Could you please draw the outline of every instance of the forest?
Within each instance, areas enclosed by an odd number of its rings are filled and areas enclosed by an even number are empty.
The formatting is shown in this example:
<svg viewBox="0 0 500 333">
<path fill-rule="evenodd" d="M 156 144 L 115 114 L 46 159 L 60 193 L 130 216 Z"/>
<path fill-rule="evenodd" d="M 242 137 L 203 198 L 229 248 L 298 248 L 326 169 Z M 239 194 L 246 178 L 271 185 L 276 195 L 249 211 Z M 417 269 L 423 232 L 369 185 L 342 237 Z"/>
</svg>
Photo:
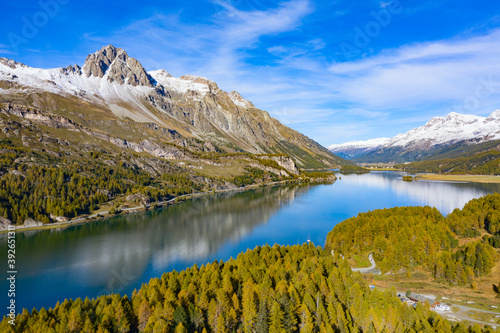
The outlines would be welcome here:
<svg viewBox="0 0 500 333">
<path fill-rule="evenodd" d="M 462 235 L 471 229 L 484 229 L 489 233 L 493 235 L 500 234 L 500 194 L 494 193 L 483 197 L 479 199 L 469 201 L 464 207 L 463 209 L 456 209 L 447 217 L 446 221 L 452 231 L 458 235 Z"/>
<path fill-rule="evenodd" d="M 114 153 L 98 151 L 91 151 L 80 158 L 61 156 L 55 157 L 47 153 L 24 147 L 8 139 L 1 139 L 0 145 L 0 216 L 20 226 L 29 218 L 45 223 L 71 219 L 77 216 L 94 212 L 104 204 L 112 204 L 111 211 L 120 212 L 119 206 L 129 198 L 134 198 L 132 204 L 141 205 L 167 200 L 179 195 L 212 190 L 217 187 L 236 186 L 241 187 L 262 182 L 271 182 L 295 179 L 296 175 L 282 176 L 270 170 L 279 171 L 286 170 L 269 158 L 282 155 L 254 155 L 243 153 L 226 154 L 218 153 L 203 153 L 204 158 L 219 162 L 225 158 L 245 158 L 249 166 L 242 166 L 240 174 L 236 176 L 213 176 L 202 174 L 187 168 L 181 167 L 179 163 L 160 159 L 147 158 L 138 154 L 127 152 Z M 302 178 L 314 178 L 313 174 Z"/>
<path fill-rule="evenodd" d="M 443 159 L 437 159 L 414 162 L 407 164 L 397 165 L 394 167 L 403 169 L 408 172 L 416 173 L 417 172 L 445 173 L 454 174 L 492 175 L 500 175 L 500 151 L 496 150 L 488 150 L 490 151 L 481 152 L 471 156 L 466 156 Z"/>
<path fill-rule="evenodd" d="M 127 195 L 138 192 L 146 195 L 148 199 L 156 201 L 180 194 L 190 193 L 200 188 L 185 175 L 179 174 L 163 174 L 160 180 L 154 180 L 146 172 L 123 167 L 111 167 L 98 164 L 75 164 L 66 167 L 36 166 L 25 167 L 21 166 L 15 173 L 11 172 L 0 178 L 0 216 L 7 218 L 17 224 L 22 224 L 26 219 L 31 218 L 46 223 L 51 222 L 51 216 L 71 218 L 94 211 L 100 205 L 119 195 Z"/>
<path fill-rule="evenodd" d="M 180 272 L 165 273 L 159 278 L 152 279 L 129 297 L 115 294 L 101 296 L 96 299 L 65 300 L 48 309 L 26 310 L 16 316 L 16 326 L 9 325 L 6 316 L 0 324 L 0 332 L 219 332 L 451 332 L 494 332 L 488 328 L 483 329 L 477 325 L 471 326 L 459 323 L 453 325 L 429 309 L 428 305 L 407 306 L 398 299 L 394 290 L 371 290 L 361 274 L 352 272 L 346 262 L 311 243 L 293 246 L 266 245 L 249 250 L 226 262 L 216 261 L 199 267 L 195 265 Z"/>
<path fill-rule="evenodd" d="M 500 194 L 496 193 L 472 200 L 462 209 L 456 209 L 445 218 L 436 208 L 427 207 L 399 207 L 362 213 L 335 226 L 327 237 L 325 249 L 333 250 L 347 257 L 357 254 L 373 253 L 378 266 L 384 272 L 395 271 L 402 268 L 408 271 L 412 268 L 420 266 L 433 273 L 434 278 L 440 282 L 459 285 L 469 283 L 476 277 L 487 275 L 498 260 L 496 248 L 500 245 L 498 241 L 500 233 Z M 488 233 L 482 238 L 459 247 L 459 238 L 467 238 L 481 236 L 480 229 Z"/>
<path fill-rule="evenodd" d="M 365 168 L 355 165 L 345 165 L 341 167 L 339 171 L 344 174 L 357 173 L 361 174 L 362 173 L 369 173 L 370 171 L 369 169 Z"/>
</svg>

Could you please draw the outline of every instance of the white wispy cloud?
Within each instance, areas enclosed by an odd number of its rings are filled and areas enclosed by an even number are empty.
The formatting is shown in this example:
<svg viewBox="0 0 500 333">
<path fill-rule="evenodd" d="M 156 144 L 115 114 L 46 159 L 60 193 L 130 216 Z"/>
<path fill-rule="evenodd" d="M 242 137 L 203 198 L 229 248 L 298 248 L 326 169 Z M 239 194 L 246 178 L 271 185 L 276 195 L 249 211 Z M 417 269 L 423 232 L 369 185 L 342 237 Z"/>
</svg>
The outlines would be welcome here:
<svg viewBox="0 0 500 333">
<path fill-rule="evenodd" d="M 431 117 L 454 111 L 479 114 L 486 114 L 500 107 L 500 86 L 479 98 L 475 97 L 478 87 L 484 86 L 484 81 L 500 82 L 500 30 L 492 30 L 482 35 L 469 34 L 445 40 L 404 45 L 379 52 L 356 61 L 332 63 L 331 53 L 334 48 L 325 36 L 302 36 L 300 30 L 302 23 L 316 9 L 309 0 L 295 0 L 278 3 L 271 8 L 243 10 L 236 8 L 230 1 L 216 0 L 217 13 L 202 23 L 185 22 L 182 12 L 166 14 L 160 13 L 132 23 L 106 36 L 87 35 L 87 39 L 97 42 L 101 45 L 112 43 L 127 50 L 130 55 L 139 59 L 148 70 L 163 68 L 176 76 L 191 74 L 204 76 L 217 82 L 222 89 L 238 91 L 258 107 L 266 110 L 283 122 L 326 145 L 371 137 L 370 133 L 382 133 L 378 136 L 390 136 L 422 124 Z M 291 32 L 303 38 L 292 41 L 280 40 L 278 45 L 262 42 L 262 38 Z M 251 61 L 265 53 L 266 60 Z"/>
<path fill-rule="evenodd" d="M 160 13 L 144 19 L 136 21 L 108 36 L 86 36 L 91 40 L 103 43 L 111 41 L 128 50 L 130 54 L 141 60 L 149 69 L 162 68 L 169 70 L 178 75 L 194 72 L 208 76 L 214 80 L 221 76 L 231 75 L 235 77 L 241 72 L 245 57 L 245 50 L 254 48 L 262 36 L 277 34 L 294 29 L 301 24 L 301 19 L 313 10 L 311 4 L 308 0 L 294 0 L 282 3 L 271 9 L 245 11 L 237 9 L 228 1 L 217 0 L 212 2 L 219 9 L 208 22 L 201 23 L 183 22 L 182 17 L 182 12 L 167 15 Z"/>
<path fill-rule="evenodd" d="M 4 54 L 11 55 L 16 54 L 16 53 L 12 51 L 12 46 L 10 45 L 0 43 L 0 54 Z"/>
<path fill-rule="evenodd" d="M 338 90 L 340 96 L 347 101 L 360 100 L 362 105 L 380 108 L 406 108 L 433 102 L 448 103 L 449 111 L 457 104 L 463 104 L 466 99 L 475 97 L 476 91 L 485 81 L 492 80 L 500 83 L 500 48 L 496 47 L 500 41 L 500 30 L 495 30 L 486 35 L 411 45 L 406 45 L 396 49 L 386 50 L 375 56 L 352 62 L 335 64 L 329 69 L 343 83 Z M 480 113 L 493 102 L 500 102 L 500 87 L 495 91 L 485 91 L 478 99 L 482 99 L 483 107 L 478 106 L 475 112 Z"/>
</svg>

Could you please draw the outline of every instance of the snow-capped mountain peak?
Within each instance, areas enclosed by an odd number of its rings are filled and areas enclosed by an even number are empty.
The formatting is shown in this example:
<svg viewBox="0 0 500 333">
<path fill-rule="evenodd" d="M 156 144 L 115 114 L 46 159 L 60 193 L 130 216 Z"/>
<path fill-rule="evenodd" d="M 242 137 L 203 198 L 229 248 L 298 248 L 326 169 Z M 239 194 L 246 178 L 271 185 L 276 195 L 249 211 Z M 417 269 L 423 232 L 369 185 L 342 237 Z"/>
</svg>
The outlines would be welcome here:
<svg viewBox="0 0 500 333">
<path fill-rule="evenodd" d="M 1 57 L 0 60 L 0 64 L 2 64 L 13 69 L 26 67 L 30 67 L 22 63 L 7 58 Z"/>
<path fill-rule="evenodd" d="M 100 50 L 88 56 L 82 69 L 82 70 L 88 78 L 92 76 L 96 77 L 105 78 L 110 82 L 116 82 L 122 84 L 129 84 L 133 86 L 144 86 L 153 87 L 156 83 L 137 60 L 129 56 L 123 49 L 117 48 L 111 45 L 107 45 Z"/>
<path fill-rule="evenodd" d="M 365 141 L 349 142 L 342 144 L 333 145 L 329 147 L 330 151 L 343 157 L 350 158 L 355 158 L 378 150 L 391 148 L 395 151 L 403 152 L 425 150 L 438 145 L 443 146 L 450 145 L 462 141 L 469 141 L 477 143 L 487 141 L 500 139 L 500 110 L 497 110 L 487 117 L 472 115 L 465 115 L 454 112 L 452 112 L 443 117 L 435 117 L 429 120 L 425 125 L 397 135 L 391 139 L 383 138 Z"/>
<path fill-rule="evenodd" d="M 390 139 L 391 138 L 378 138 L 376 139 L 372 139 L 364 141 L 352 141 L 341 144 L 334 144 L 328 147 L 328 149 L 332 150 L 340 147 L 344 147 L 361 148 L 369 148 L 381 146 L 387 143 Z"/>
<path fill-rule="evenodd" d="M 411 146 L 419 146 L 424 140 L 427 146 L 431 146 L 441 144 L 453 143 L 464 140 L 491 138 L 492 133 L 496 137 L 500 138 L 500 123 L 493 124 L 487 121 L 486 117 L 471 115 L 465 115 L 453 112 L 443 117 L 438 117 L 431 119 L 426 125 L 411 130 L 405 133 L 396 136 L 388 142 L 388 146 L 400 146 L 404 147 Z"/>
<path fill-rule="evenodd" d="M 494 121 L 500 121 L 500 110 L 497 110 L 495 111 L 487 117 L 485 121 L 487 122 Z"/>
<path fill-rule="evenodd" d="M 330 151 L 339 156 L 347 159 L 354 158 L 372 151 L 385 145 L 392 139 L 389 138 L 379 138 L 363 141 L 354 141 L 348 142 L 341 144 L 334 144 L 328 147 Z"/>
<path fill-rule="evenodd" d="M 229 97 L 230 97 L 234 104 L 240 107 L 247 108 L 254 107 L 254 105 L 249 101 L 243 98 L 239 93 L 235 91 L 230 91 L 232 92 L 228 93 Z"/>
</svg>

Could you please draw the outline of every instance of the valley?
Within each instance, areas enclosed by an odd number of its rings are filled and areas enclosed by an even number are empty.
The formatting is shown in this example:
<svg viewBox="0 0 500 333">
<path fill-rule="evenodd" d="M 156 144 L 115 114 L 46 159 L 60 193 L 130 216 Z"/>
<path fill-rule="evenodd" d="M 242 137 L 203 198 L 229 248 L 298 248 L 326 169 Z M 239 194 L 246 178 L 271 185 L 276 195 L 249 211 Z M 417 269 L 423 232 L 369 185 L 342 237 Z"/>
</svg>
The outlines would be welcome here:
<svg viewBox="0 0 500 333">
<path fill-rule="evenodd" d="M 3 1 L 0 13 L 0 244 L 0 333 L 496 333 L 500 328 L 500 1 L 365 1 L 287 0 L 95 1 L 41 0 L 37 1 Z"/>
<path fill-rule="evenodd" d="M 166 272 L 180 272 L 188 268 L 237 257 L 248 249 L 276 243 L 290 246 L 305 243 L 307 238 L 319 245 L 323 244 L 332 226 L 362 211 L 374 211 L 385 207 L 437 205 L 444 214 L 448 214 L 471 199 L 498 191 L 498 184 L 423 182 L 406 183 L 401 181 L 402 173 L 380 171 L 366 174 L 337 174 L 338 180 L 332 185 L 319 185 L 308 183 L 260 187 L 241 192 L 217 193 L 200 197 L 190 196 L 180 203 L 135 214 L 120 214 L 106 219 L 68 227 L 45 230 L 21 231 L 17 233 L 19 269 L 18 283 L 19 293 L 16 300 L 28 308 L 47 309 L 64 298 L 71 297 L 78 304 L 77 298 L 98 297 L 114 292 L 131 297 L 133 290 Z M 491 288 L 485 288 L 494 278 L 481 277 L 475 280 L 478 288 L 458 297 L 461 289 L 467 290 L 467 286 L 451 288 L 433 280 L 429 273 L 412 271 L 411 280 L 403 272 L 396 283 L 394 275 L 368 276 L 362 277 L 363 283 L 375 285 L 381 288 L 395 286 L 399 291 L 413 284 L 412 290 L 422 293 L 432 290 L 435 295 L 452 295 L 445 290 L 455 290 L 458 298 L 466 300 L 469 294 L 481 298 L 482 293 L 493 295 Z M 52 286 L 50 295 L 34 292 L 43 286 Z M 115 283 L 117 273 L 123 283 Z M 67 276 L 72 276 L 77 279 L 68 281 Z M 459 246 L 464 245 L 459 237 Z"/>
<path fill-rule="evenodd" d="M 309 181 L 313 178 L 335 178 L 330 174 L 307 174 L 302 169 L 331 168 L 350 163 L 332 154 L 314 141 L 283 125 L 235 92 L 227 93 L 219 89 L 215 83 L 204 78 L 191 76 L 174 78 L 164 70 L 146 72 L 140 63 L 121 49 L 109 45 L 88 56 L 84 65 L 53 69 L 38 69 L 4 58 L 0 59 L 0 147 L 2 154 L 0 161 L 0 228 L 5 230 L 11 224 L 31 228 L 66 222 L 86 216 L 95 217 L 105 211 L 126 211 L 138 206 L 155 206 L 181 195 L 232 190 L 252 185 L 257 186 L 286 181 Z"/>
</svg>

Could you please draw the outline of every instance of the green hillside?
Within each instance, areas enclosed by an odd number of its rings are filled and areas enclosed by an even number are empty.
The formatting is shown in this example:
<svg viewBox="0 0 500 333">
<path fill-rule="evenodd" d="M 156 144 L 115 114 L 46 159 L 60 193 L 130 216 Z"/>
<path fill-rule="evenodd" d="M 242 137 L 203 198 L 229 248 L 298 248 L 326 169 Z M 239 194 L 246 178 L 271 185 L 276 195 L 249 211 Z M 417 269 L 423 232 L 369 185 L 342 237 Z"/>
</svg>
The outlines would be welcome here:
<svg viewBox="0 0 500 333">
<path fill-rule="evenodd" d="M 433 160 L 450 159 L 460 157 L 469 157 L 482 152 L 494 149 L 497 149 L 500 144 L 500 140 L 496 140 L 480 143 L 466 141 L 462 141 L 449 145 L 438 145 L 425 149 L 420 149 L 407 151 L 402 147 L 398 146 L 394 147 L 381 148 L 353 159 L 351 160 L 356 163 L 367 163 L 392 162 L 401 163 Z"/>
<path fill-rule="evenodd" d="M 338 261 L 320 247 L 311 244 L 298 246 L 264 246 L 249 250 L 226 262 L 218 261 L 200 267 L 194 266 L 180 272 L 166 273 L 144 285 L 130 297 L 117 295 L 102 296 L 96 299 L 87 299 L 66 300 L 49 309 L 27 310 L 17 316 L 15 328 L 4 318 L 0 325 L 1 332 L 222 332 L 440 332 L 482 332 L 478 325 L 470 328 L 463 324 L 451 324 L 425 306 L 409 307 L 398 299 L 394 290 L 383 291 L 371 290 L 361 274 L 352 272 L 344 261 Z"/>
<path fill-rule="evenodd" d="M 402 270 L 410 271 L 418 266 L 432 273 L 436 280 L 444 283 L 461 285 L 473 282 L 474 278 L 490 274 L 493 267 L 498 261 L 496 250 L 493 246 L 498 247 L 497 239 L 500 235 L 500 194 L 496 193 L 479 199 L 472 200 L 461 210 L 457 210 L 445 217 L 435 208 L 427 207 L 401 207 L 378 210 L 360 214 L 339 224 L 328 234 L 325 247 L 343 255 L 348 259 L 357 255 L 372 253 L 382 273 Z M 485 230 L 485 235 L 482 239 L 472 240 L 459 247 L 459 239 L 480 236 L 479 230 Z"/>
<path fill-rule="evenodd" d="M 500 175 L 500 151 L 495 149 L 496 150 L 489 150 L 476 153 L 473 151 L 464 153 L 464 156 L 452 158 L 427 160 L 425 161 L 414 162 L 407 164 L 396 165 L 395 167 L 403 169 L 408 172 L 414 173 L 419 172 L 445 173 L 454 174 L 492 175 Z"/>
</svg>

